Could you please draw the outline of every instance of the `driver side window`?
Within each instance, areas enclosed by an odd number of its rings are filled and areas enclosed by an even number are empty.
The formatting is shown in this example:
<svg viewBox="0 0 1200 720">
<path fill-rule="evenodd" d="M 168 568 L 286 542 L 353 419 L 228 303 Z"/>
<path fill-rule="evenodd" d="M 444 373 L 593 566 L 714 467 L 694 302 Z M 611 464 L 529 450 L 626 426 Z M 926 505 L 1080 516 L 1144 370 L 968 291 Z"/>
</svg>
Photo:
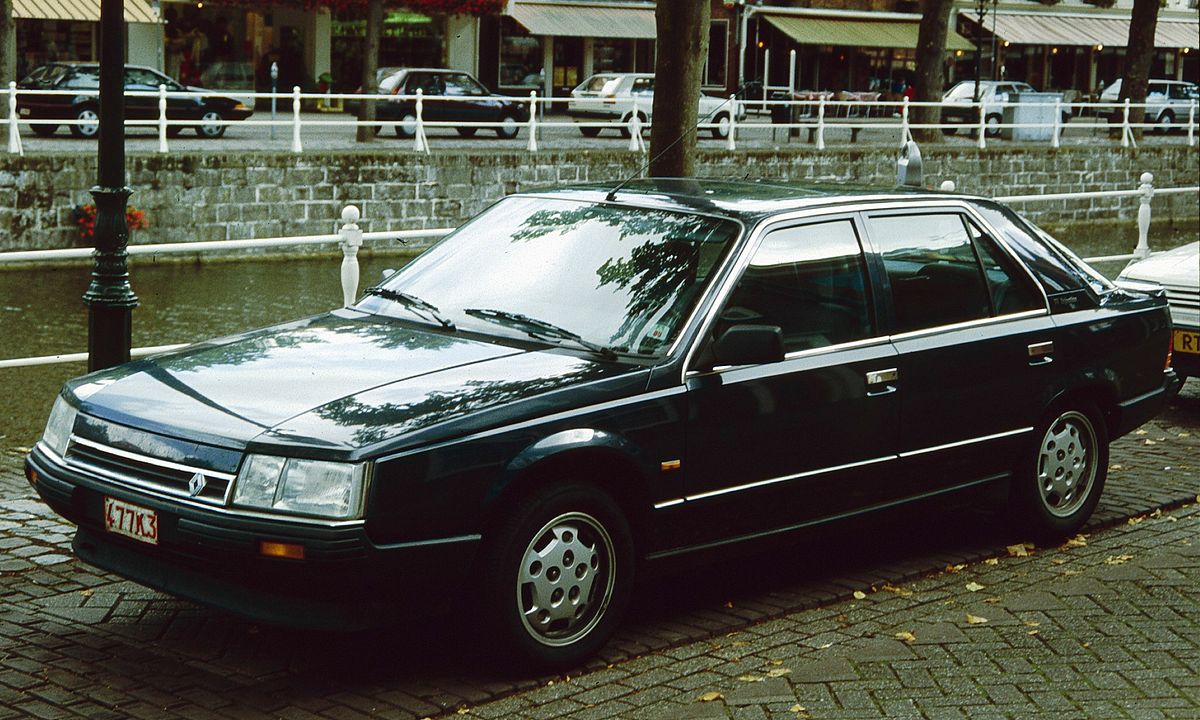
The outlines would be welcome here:
<svg viewBox="0 0 1200 720">
<path fill-rule="evenodd" d="M 766 236 L 732 294 L 721 318 L 725 326 L 742 323 L 780 326 L 785 353 L 844 343 L 871 337 L 873 333 L 863 258 L 853 223 L 847 219 L 775 230 Z"/>
</svg>

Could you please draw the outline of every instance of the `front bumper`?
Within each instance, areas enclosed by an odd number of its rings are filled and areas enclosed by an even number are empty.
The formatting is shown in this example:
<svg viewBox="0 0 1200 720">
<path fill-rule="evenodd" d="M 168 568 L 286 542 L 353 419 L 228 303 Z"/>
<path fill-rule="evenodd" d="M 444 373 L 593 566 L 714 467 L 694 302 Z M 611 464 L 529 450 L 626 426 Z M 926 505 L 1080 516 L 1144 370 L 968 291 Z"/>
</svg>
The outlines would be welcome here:
<svg viewBox="0 0 1200 720">
<path fill-rule="evenodd" d="M 26 459 L 26 474 L 45 503 L 79 527 L 72 547 L 83 561 L 149 587 L 269 623 L 303 627 L 352 630 L 383 624 L 400 610 L 446 604 L 459 593 L 463 579 L 470 577 L 479 535 L 387 545 L 373 543 L 364 524 L 309 524 L 226 513 L 176 502 L 78 472 L 37 448 Z M 151 545 L 105 531 L 103 498 L 110 497 L 156 511 L 158 518 L 158 545 Z M 271 558 L 258 554 L 261 540 L 303 545 L 304 560 Z"/>
</svg>

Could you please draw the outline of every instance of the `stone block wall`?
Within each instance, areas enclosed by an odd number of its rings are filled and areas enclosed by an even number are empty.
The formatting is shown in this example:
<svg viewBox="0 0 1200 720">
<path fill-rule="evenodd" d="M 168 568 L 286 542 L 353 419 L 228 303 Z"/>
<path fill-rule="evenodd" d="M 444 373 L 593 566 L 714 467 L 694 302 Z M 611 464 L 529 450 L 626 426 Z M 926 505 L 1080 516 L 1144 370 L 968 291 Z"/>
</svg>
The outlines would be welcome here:
<svg viewBox="0 0 1200 720">
<path fill-rule="evenodd" d="M 457 225 L 506 194 L 570 182 L 615 183 L 640 170 L 646 157 L 628 152 L 441 152 L 431 155 L 373 149 L 364 151 L 316 152 L 299 155 L 257 153 L 133 154 L 127 158 L 128 184 L 134 189 L 130 204 L 147 212 L 151 227 L 134 233 L 134 243 L 181 242 L 331 233 L 337 229 L 341 209 L 349 203 L 360 207 L 364 231 L 416 229 Z M 1153 172 L 1156 187 L 1192 186 L 1200 182 L 1199 152 L 1184 145 L 1163 145 L 1138 149 L 1072 147 L 1057 149 L 994 144 L 990 149 L 926 146 L 925 175 L 929 187 L 952 178 L 960 191 L 990 196 L 1134 189 L 1142 172 Z M 74 206 L 91 202 L 88 190 L 96 179 L 95 155 L 0 156 L 0 251 L 70 247 L 80 244 L 71 216 Z M 793 182 L 836 181 L 891 187 L 895 179 L 895 152 L 887 148 L 841 148 L 826 150 L 701 151 L 698 164 L 702 176 L 728 178 L 767 178 Z M 1137 199 L 1092 198 L 1082 201 L 1029 204 L 1023 211 L 1037 222 L 1059 223 L 1136 217 Z M 1194 220 L 1200 213 L 1195 193 L 1157 198 L 1153 205 L 1155 220 Z"/>
</svg>

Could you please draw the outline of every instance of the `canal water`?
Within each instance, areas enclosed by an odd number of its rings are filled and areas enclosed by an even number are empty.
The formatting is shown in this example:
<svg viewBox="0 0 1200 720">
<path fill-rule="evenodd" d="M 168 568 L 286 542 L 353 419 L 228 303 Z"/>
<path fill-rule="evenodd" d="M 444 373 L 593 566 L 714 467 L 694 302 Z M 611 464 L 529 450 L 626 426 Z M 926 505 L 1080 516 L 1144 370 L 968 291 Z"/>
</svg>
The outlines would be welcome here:
<svg viewBox="0 0 1200 720">
<path fill-rule="evenodd" d="M 139 347 L 191 342 L 286 321 L 330 310 L 341 305 L 340 258 L 330 257 L 296 259 L 263 259 L 185 264 L 136 262 L 131 269 L 132 285 L 141 302 L 133 315 L 133 343 Z M 88 286 L 90 267 L 0 270 L 0 359 L 73 353 L 86 351 L 87 309 L 80 298 Z M 83 362 L 0 369 L 0 455 L 18 456 L 39 438 L 51 404 L 63 382 L 87 371 Z M 1074 235 L 1070 246 L 1083 257 L 1129 253 L 1136 243 L 1136 231 L 1130 222 L 1106 228 L 1094 226 L 1084 234 L 1058 233 L 1063 240 Z M 401 266 L 406 257 L 363 257 L 361 287 L 375 283 L 384 268 Z M 1157 251 L 1196 240 L 1195 224 L 1171 234 L 1152 234 L 1152 245 Z M 1108 263 L 1097 268 L 1111 277 L 1119 272 L 1124 263 Z"/>
</svg>

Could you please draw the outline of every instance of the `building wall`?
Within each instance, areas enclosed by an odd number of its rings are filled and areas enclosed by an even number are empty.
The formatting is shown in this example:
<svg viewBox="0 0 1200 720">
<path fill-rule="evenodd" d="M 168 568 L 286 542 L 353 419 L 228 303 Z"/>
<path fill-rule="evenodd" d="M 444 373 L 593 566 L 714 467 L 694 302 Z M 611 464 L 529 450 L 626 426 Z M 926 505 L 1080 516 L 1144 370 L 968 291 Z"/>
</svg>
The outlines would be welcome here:
<svg viewBox="0 0 1200 720">
<path fill-rule="evenodd" d="M 333 152 L 290 155 L 239 153 L 133 155 L 127 159 L 128 183 L 134 190 L 130 204 L 146 212 L 151 227 L 135 232 L 135 243 L 180 242 L 333 233 L 342 208 L 349 203 L 361 207 L 365 231 L 456 226 L 507 193 L 567 183 L 619 181 L 640 169 L 645 157 L 632 152 L 497 152 L 417 154 Z M 1196 150 L 1180 145 L 1126 150 L 1119 148 L 1050 148 L 1008 145 L 1000 149 L 926 147 L 926 182 L 932 186 L 952 178 L 963 192 L 1000 195 L 1134 189 L 1143 170 L 1153 172 L 1157 187 L 1195 186 L 1200 170 Z M 96 174 L 94 155 L 5 156 L 0 162 L 0 250 L 72 247 L 79 243 L 71 215 L 75 205 L 88 203 Z M 890 187 L 895 181 L 895 154 L 889 149 L 834 148 L 820 153 L 813 151 L 704 151 L 699 155 L 699 175 L 711 177 L 755 177 L 797 181 L 845 181 Z M 1137 200 L 1095 198 L 1081 202 L 1028 205 L 1025 212 L 1037 221 L 1053 223 L 1136 216 Z M 1200 212 L 1193 193 L 1155 199 L 1155 221 L 1194 220 Z"/>
</svg>

